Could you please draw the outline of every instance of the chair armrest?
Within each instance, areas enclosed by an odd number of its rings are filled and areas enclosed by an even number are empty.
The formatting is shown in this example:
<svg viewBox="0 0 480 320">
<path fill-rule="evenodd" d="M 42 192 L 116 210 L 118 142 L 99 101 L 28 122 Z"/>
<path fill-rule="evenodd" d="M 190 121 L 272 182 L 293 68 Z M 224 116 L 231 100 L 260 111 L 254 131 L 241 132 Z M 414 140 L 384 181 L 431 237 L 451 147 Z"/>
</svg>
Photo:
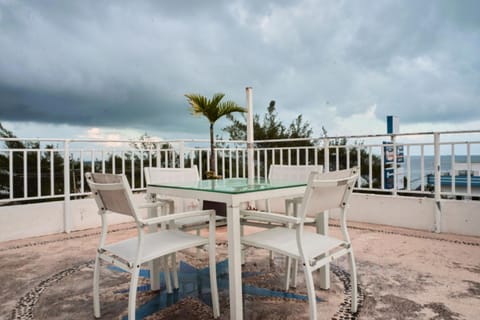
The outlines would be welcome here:
<svg viewBox="0 0 480 320">
<path fill-rule="evenodd" d="M 288 216 L 284 214 L 280 214 L 253 210 L 241 210 L 240 212 L 241 218 L 247 219 L 252 218 L 254 219 L 257 218 L 261 219 L 262 221 L 269 220 L 272 222 L 276 222 L 286 224 L 298 224 L 300 223 L 300 219 L 296 217 Z"/>
<path fill-rule="evenodd" d="M 139 220 L 139 221 L 142 225 L 143 226 L 147 226 L 171 221 L 181 219 L 198 216 L 205 216 L 209 215 L 211 216 L 211 220 L 215 221 L 215 210 L 200 210 L 196 211 L 193 211 L 178 213 L 171 214 L 163 216 L 146 219 Z"/>
</svg>

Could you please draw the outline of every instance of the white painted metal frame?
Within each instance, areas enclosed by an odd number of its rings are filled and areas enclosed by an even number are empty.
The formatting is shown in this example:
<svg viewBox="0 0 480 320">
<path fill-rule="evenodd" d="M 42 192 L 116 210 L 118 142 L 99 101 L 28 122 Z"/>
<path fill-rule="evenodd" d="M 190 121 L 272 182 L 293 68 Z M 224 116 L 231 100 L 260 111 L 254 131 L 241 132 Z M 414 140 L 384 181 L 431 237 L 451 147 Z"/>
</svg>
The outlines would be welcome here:
<svg viewBox="0 0 480 320">
<path fill-rule="evenodd" d="M 101 317 L 99 295 L 100 259 L 110 263 L 130 273 L 131 277 L 129 293 L 128 312 L 128 319 L 135 319 L 136 296 L 140 267 L 144 263 L 158 259 L 163 259 L 165 268 L 168 256 L 185 249 L 208 245 L 211 293 L 214 318 L 219 317 L 219 310 L 218 291 L 216 275 L 215 246 L 215 212 L 211 210 L 204 210 L 179 213 L 148 219 L 142 219 L 138 213 L 137 208 L 132 200 L 132 193 L 125 175 L 120 175 L 87 173 L 86 176 L 88 184 L 94 195 L 98 206 L 102 221 L 102 231 L 95 261 L 93 288 L 94 316 L 97 318 Z M 205 238 L 175 229 L 166 229 L 146 234 L 144 228 L 164 223 L 170 223 L 176 219 L 205 216 L 210 218 L 209 238 Z M 108 228 L 107 213 L 116 213 L 130 216 L 135 220 L 138 236 L 114 243 L 106 244 L 106 240 Z M 169 272 L 165 272 L 167 278 Z M 166 279 L 169 283 L 171 279 Z"/>
<path fill-rule="evenodd" d="M 307 182 L 311 172 L 315 171 L 319 172 L 323 172 L 323 165 L 283 165 L 271 164 L 269 170 L 268 178 L 270 182 L 277 181 Z M 279 226 L 278 222 L 270 220 L 266 216 L 259 217 L 249 214 L 243 215 L 243 210 L 240 212 L 242 220 L 241 221 L 242 225 L 248 225 L 266 228 L 271 228 Z M 297 212 L 298 204 L 303 198 L 289 198 L 285 200 L 285 214 L 296 216 Z M 290 280 L 292 265 L 292 259 L 287 256 L 285 270 L 286 270 L 285 279 L 285 290 L 288 290 L 290 286 Z M 296 284 L 297 262 L 294 260 L 293 282 L 292 286 L 295 288 Z M 264 199 L 267 212 L 271 212 L 270 199 Z M 323 282 L 321 288 L 328 289 L 329 285 Z M 328 230 L 328 219 L 327 221 L 327 226 L 322 226 L 322 230 Z M 313 223 L 317 220 L 312 218 L 308 221 Z M 270 259 L 274 258 L 271 251 L 270 253 Z"/>
<path fill-rule="evenodd" d="M 349 199 L 359 175 L 358 168 L 343 170 L 327 173 L 311 172 L 298 217 L 294 217 L 275 213 L 255 211 L 247 211 L 246 214 L 266 218 L 286 225 L 290 224 L 295 225 L 293 229 L 286 227 L 279 227 L 268 229 L 242 237 L 242 244 L 274 251 L 302 262 L 306 281 L 309 304 L 309 315 L 311 320 L 317 319 L 316 298 L 313 277 L 313 272 L 321 268 L 336 259 L 344 255 L 348 255 L 350 267 L 350 274 L 352 298 L 351 312 L 356 313 L 358 301 L 356 268 L 351 243 L 346 224 L 346 211 Z M 323 211 L 337 208 L 341 209 L 341 217 L 340 221 L 343 240 L 323 235 L 304 229 L 305 219 L 308 215 L 315 214 L 318 210 Z"/>
</svg>

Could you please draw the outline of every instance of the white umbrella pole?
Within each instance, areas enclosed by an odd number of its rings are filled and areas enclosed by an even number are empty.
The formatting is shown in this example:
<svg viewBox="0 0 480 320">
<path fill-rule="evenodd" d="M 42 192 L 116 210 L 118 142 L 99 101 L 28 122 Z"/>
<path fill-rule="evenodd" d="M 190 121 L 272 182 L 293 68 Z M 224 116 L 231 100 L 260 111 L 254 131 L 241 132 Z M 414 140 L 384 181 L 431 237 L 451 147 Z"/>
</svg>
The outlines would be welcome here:
<svg viewBox="0 0 480 320">
<path fill-rule="evenodd" d="M 248 178 L 248 183 L 253 185 L 254 177 L 254 149 L 253 144 L 254 140 L 253 123 L 253 109 L 252 94 L 252 90 L 251 86 L 246 88 L 247 112 L 247 156 Z"/>
</svg>

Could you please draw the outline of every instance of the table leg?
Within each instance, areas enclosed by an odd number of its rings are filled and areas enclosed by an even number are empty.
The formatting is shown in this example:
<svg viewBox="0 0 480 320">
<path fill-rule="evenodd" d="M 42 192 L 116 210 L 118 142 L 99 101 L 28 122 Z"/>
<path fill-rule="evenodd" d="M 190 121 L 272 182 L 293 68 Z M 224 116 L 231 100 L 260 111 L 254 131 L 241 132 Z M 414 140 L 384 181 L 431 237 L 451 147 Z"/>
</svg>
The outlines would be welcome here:
<svg viewBox="0 0 480 320">
<path fill-rule="evenodd" d="M 242 281 L 241 276 L 241 260 L 240 221 L 239 204 L 231 206 L 227 206 L 227 225 L 228 235 L 229 277 L 229 287 L 230 309 L 230 319 L 243 319 Z"/>
<path fill-rule="evenodd" d="M 149 264 L 150 276 L 150 280 L 151 290 L 160 290 L 160 279 L 159 274 L 160 270 L 158 258 L 157 260 L 153 260 L 148 263 Z M 153 207 L 148 209 L 148 216 L 149 218 L 153 218 L 158 216 L 157 207 Z M 151 232 L 156 232 L 158 227 L 156 225 L 152 225 L 148 227 L 148 231 Z"/>
</svg>

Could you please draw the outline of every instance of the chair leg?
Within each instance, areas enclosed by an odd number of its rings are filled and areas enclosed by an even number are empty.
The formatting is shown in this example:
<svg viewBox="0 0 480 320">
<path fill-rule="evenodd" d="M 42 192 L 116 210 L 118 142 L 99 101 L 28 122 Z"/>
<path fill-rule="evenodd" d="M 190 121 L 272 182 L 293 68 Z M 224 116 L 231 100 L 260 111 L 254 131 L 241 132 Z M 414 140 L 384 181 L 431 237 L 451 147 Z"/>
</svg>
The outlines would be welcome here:
<svg viewBox="0 0 480 320">
<path fill-rule="evenodd" d="M 241 248 L 241 264 L 244 265 L 245 263 L 245 255 L 246 245 L 245 247 L 242 243 Z M 242 223 L 240 226 L 240 233 L 241 239 L 244 235 L 244 226 Z"/>
<path fill-rule="evenodd" d="M 291 270 L 292 264 L 292 258 L 288 256 L 286 256 L 285 269 L 285 290 L 288 291 L 290 287 Z"/>
<path fill-rule="evenodd" d="M 358 286 L 357 282 L 356 265 L 353 253 L 351 249 L 348 255 L 350 267 L 351 279 L 351 294 L 352 298 L 351 305 L 351 310 L 352 314 L 357 312 L 358 302 Z"/>
<path fill-rule="evenodd" d="M 151 290 L 155 291 L 160 290 L 160 260 L 158 259 L 154 259 L 147 264 L 149 264 L 150 274 L 150 280 Z"/>
<path fill-rule="evenodd" d="M 136 297 L 138 281 L 139 277 L 140 267 L 141 266 L 137 265 L 133 268 L 131 275 L 130 287 L 129 291 L 128 314 L 128 319 L 131 320 L 135 320 L 136 306 Z"/>
<path fill-rule="evenodd" d="M 304 263 L 304 270 L 305 280 L 307 288 L 308 297 L 309 305 L 309 319 L 312 320 L 316 320 L 317 318 L 316 305 L 316 297 L 314 285 L 313 275 L 313 271 L 310 267 L 306 265 L 308 263 Z"/>
<path fill-rule="evenodd" d="M 177 268 L 176 255 L 176 253 L 173 253 L 171 256 L 172 263 L 172 267 L 173 285 L 174 289 L 178 289 L 179 288 L 179 284 Z"/>
<path fill-rule="evenodd" d="M 166 283 L 167 293 L 171 293 L 173 292 L 171 278 L 170 273 L 170 269 L 168 263 L 168 256 L 164 256 L 160 258 L 162 262 L 162 266 L 164 271 L 165 281 Z"/>
<path fill-rule="evenodd" d="M 293 284 L 291 286 L 294 288 L 298 287 L 297 286 L 297 282 L 298 266 L 298 260 L 294 259 L 293 264 Z"/>
<path fill-rule="evenodd" d="M 215 241 L 212 245 L 211 241 L 208 246 L 209 258 L 210 281 L 211 294 L 213 314 L 214 318 L 218 318 L 220 316 L 219 299 L 217 282 L 216 265 L 216 254 Z"/>
<path fill-rule="evenodd" d="M 100 318 L 101 314 L 100 310 L 99 293 L 99 284 L 100 264 L 100 259 L 98 255 L 98 253 L 96 256 L 95 263 L 93 279 L 93 299 L 94 311 L 94 315 L 96 318 Z"/>
<path fill-rule="evenodd" d="M 196 250 L 197 255 L 199 255 L 201 253 L 200 248 L 201 247 L 197 247 Z M 201 233 L 199 228 L 197 228 L 196 231 L 196 235 L 199 236 L 200 236 Z"/>
</svg>

